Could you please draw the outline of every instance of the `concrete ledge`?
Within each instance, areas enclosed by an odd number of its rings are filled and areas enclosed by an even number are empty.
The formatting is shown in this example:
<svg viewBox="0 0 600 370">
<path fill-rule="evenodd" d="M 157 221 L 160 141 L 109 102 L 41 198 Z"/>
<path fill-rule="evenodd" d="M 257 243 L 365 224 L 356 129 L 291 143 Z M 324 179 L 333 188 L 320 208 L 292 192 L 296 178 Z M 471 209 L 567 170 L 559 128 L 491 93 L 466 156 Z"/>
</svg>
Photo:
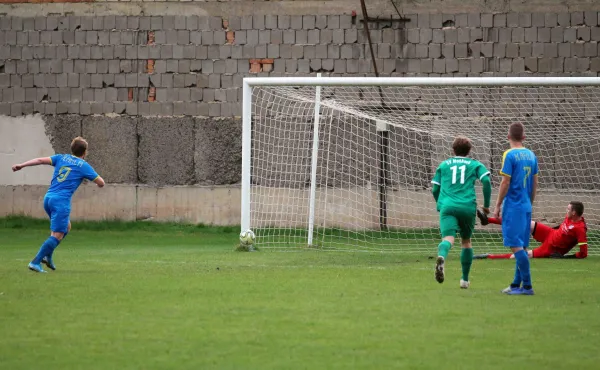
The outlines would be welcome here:
<svg viewBox="0 0 600 370">
<path fill-rule="evenodd" d="M 237 186 L 175 186 L 162 188 L 131 185 L 109 185 L 101 190 L 91 183 L 80 187 L 72 201 L 72 220 L 107 220 L 113 219 L 128 220 L 178 221 L 216 225 L 240 225 L 241 188 Z M 379 226 L 379 204 L 376 190 L 368 187 L 355 187 L 342 189 L 317 188 L 315 226 L 320 227 L 334 227 L 359 230 L 377 230 Z M 308 223 L 309 189 L 257 188 L 253 189 L 252 227 L 289 227 L 306 228 Z M 403 188 L 388 193 L 388 226 L 394 228 L 436 228 L 440 225 L 433 198 L 428 190 L 412 191 Z M 600 224 L 600 205 L 593 202 L 600 193 L 574 190 L 569 193 L 554 191 L 545 191 L 539 194 L 534 205 L 533 219 L 554 225 L 563 221 L 568 201 L 579 200 L 584 203 L 586 220 L 591 230 L 596 230 Z M 38 218 L 47 218 L 42 204 L 47 186 L 0 186 L 0 215 L 21 214 Z M 496 197 L 495 190 L 492 199 Z"/>
<path fill-rule="evenodd" d="M 216 187 L 180 186 L 161 188 L 131 185 L 108 185 L 103 188 L 98 188 L 92 182 L 80 187 L 73 198 L 72 205 L 72 220 L 111 220 L 115 219 L 127 221 L 139 220 L 176 221 L 220 225 L 238 225 L 240 221 L 241 190 L 239 186 Z M 47 218 L 43 206 L 43 199 L 48 186 L 36 185 L 23 185 L 21 186 L 0 186 L 0 216 L 15 215 L 24 215 L 37 218 Z"/>
<path fill-rule="evenodd" d="M 108 185 L 103 188 L 98 188 L 94 183 L 89 183 L 80 187 L 73 198 L 72 207 L 72 219 L 107 220 L 115 219 L 127 221 L 132 221 L 136 220 L 137 199 L 136 195 L 137 187 L 133 185 Z"/>
<path fill-rule="evenodd" d="M 184 2 L 151 0 L 128 2 L 122 1 L 97 0 L 91 3 L 0 4 L 0 12 L 10 16 L 30 17 L 69 13 L 76 16 L 93 15 L 139 15 L 152 16 L 175 15 L 224 16 L 241 16 L 254 14 L 301 15 L 308 14 L 331 15 L 349 14 L 354 10 L 360 14 L 360 0 L 320 0 L 308 1 L 304 0 L 268 1 L 189 1 Z M 402 14 L 439 13 L 453 14 L 460 13 L 542 12 L 560 12 L 598 10 L 599 6 L 594 1 L 584 0 L 509 0 L 505 1 L 467 0 L 405 0 L 396 2 L 399 10 Z M 397 14 L 389 0 L 368 0 L 369 16 L 379 16 Z"/>
<path fill-rule="evenodd" d="M 5 216 L 13 214 L 13 198 L 14 186 L 4 186 L 0 185 L 0 216 Z"/>
<path fill-rule="evenodd" d="M 19 214 L 36 218 L 46 218 L 47 216 L 44 210 L 43 203 L 43 199 L 48 187 L 41 185 L 24 185 L 20 186 L 13 186 L 13 214 Z"/>
</svg>

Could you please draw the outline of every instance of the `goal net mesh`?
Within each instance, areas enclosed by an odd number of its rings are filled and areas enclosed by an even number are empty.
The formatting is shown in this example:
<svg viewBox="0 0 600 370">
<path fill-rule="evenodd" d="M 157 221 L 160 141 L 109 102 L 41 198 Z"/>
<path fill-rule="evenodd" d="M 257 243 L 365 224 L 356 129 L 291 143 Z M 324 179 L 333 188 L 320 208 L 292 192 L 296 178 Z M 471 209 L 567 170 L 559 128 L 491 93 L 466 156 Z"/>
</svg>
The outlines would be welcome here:
<svg viewBox="0 0 600 370">
<path fill-rule="evenodd" d="M 525 145 L 537 154 L 540 168 L 538 195 L 534 205 L 533 219 L 554 226 L 562 223 L 569 201 L 578 200 L 584 203 L 591 254 L 598 254 L 600 169 L 600 87 L 382 87 L 322 86 L 320 100 L 313 241 L 312 247 L 327 250 L 377 251 L 435 253 L 439 239 L 439 218 L 431 191 L 431 180 L 439 162 L 452 156 L 451 143 L 458 134 L 469 137 L 475 145 L 470 156 L 482 162 L 490 170 L 493 187 L 492 205 L 496 197 L 503 152 L 508 149 L 507 134 L 509 123 L 520 121 L 527 127 Z M 256 233 L 258 246 L 265 248 L 289 248 L 308 247 L 308 242 L 316 87 L 284 86 L 252 87 L 252 126 L 250 227 Z M 476 253 L 504 251 L 499 225 L 481 226 L 478 220 L 473 242 Z M 477 184 L 478 204 L 483 202 L 481 186 Z M 532 240 L 532 248 L 540 244 Z"/>
</svg>

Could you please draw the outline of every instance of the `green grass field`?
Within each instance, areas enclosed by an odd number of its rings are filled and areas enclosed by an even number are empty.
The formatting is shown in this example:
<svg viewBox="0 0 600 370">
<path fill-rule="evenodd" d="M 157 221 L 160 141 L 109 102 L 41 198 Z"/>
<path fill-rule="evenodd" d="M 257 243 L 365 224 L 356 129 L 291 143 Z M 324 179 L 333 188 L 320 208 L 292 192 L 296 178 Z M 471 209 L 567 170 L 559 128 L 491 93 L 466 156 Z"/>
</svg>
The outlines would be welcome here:
<svg viewBox="0 0 600 370">
<path fill-rule="evenodd" d="M 424 256 L 400 254 L 346 253 L 311 251 L 278 252 L 262 250 L 254 253 L 233 252 L 239 229 L 172 225 L 109 223 L 78 223 L 54 255 L 58 270 L 44 274 L 32 273 L 25 267 L 47 235 L 48 222 L 19 219 L 0 220 L 0 368 L 5 369 L 387 369 L 597 369 L 600 361 L 597 345 L 600 340 L 600 259 L 594 256 L 585 260 L 532 260 L 532 268 L 536 297 L 508 297 L 498 293 L 512 280 L 514 261 L 474 261 L 471 290 L 459 290 L 460 265 L 454 254 L 448 262 L 446 283 L 438 285 L 433 278 L 433 261 Z"/>
</svg>

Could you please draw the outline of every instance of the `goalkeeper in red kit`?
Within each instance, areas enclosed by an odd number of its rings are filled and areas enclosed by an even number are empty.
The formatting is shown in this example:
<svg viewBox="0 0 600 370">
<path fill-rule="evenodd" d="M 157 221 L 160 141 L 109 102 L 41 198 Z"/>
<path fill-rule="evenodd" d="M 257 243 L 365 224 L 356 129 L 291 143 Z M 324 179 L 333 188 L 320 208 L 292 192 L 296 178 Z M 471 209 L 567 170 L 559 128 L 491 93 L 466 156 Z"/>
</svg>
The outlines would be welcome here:
<svg viewBox="0 0 600 370">
<path fill-rule="evenodd" d="M 573 201 L 569 203 L 564 221 L 558 227 L 554 228 L 535 221 L 531 222 L 532 235 L 534 239 L 542 244 L 537 248 L 527 251 L 529 258 L 574 258 L 581 259 L 587 257 L 587 227 L 583 215 L 584 207 L 582 203 L 577 201 Z M 485 254 L 473 256 L 476 259 L 502 259 L 515 258 L 511 252 L 507 254 Z M 490 223 L 497 224 L 501 224 L 502 220 L 498 218 L 487 217 L 484 213 L 478 210 L 477 213 L 482 225 L 486 225 Z M 575 246 L 579 246 L 579 250 L 576 254 L 567 255 Z"/>
</svg>

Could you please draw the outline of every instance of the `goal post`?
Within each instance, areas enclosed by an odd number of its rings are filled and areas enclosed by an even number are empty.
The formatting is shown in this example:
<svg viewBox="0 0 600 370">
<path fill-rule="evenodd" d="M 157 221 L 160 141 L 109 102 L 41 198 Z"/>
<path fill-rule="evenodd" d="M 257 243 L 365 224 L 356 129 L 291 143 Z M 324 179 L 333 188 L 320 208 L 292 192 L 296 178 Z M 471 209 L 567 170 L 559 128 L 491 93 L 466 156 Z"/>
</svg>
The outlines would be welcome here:
<svg viewBox="0 0 600 370">
<path fill-rule="evenodd" d="M 241 228 L 255 231 L 257 244 L 264 248 L 294 248 L 311 247 L 327 250 L 342 250 L 433 253 L 440 239 L 438 217 L 431 191 L 431 179 L 438 164 L 451 156 L 451 143 L 456 135 L 468 136 L 475 143 L 471 156 L 485 164 L 492 173 L 493 201 L 498 187 L 502 154 L 508 147 L 506 136 L 509 123 L 520 121 L 526 125 L 526 145 L 535 151 L 540 163 L 540 187 L 534 207 L 533 219 L 555 226 L 563 220 L 568 201 L 579 200 L 584 203 L 591 254 L 600 254 L 595 246 L 600 226 L 600 77 L 467 77 L 463 78 L 283 77 L 244 78 L 243 87 L 243 104 Z M 481 226 L 478 221 L 473 243 L 478 252 L 504 251 L 498 225 Z M 478 202 L 482 202 L 481 187 L 477 186 Z"/>
</svg>

